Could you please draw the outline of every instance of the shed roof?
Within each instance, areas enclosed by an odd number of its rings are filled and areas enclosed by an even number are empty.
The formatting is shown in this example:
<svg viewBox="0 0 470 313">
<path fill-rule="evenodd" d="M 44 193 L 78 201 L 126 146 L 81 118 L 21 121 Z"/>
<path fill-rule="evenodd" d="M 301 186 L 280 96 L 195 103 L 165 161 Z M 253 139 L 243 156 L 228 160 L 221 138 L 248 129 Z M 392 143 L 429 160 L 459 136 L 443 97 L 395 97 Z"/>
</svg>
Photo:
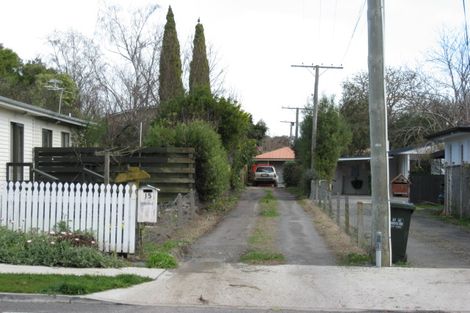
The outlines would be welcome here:
<svg viewBox="0 0 470 313">
<path fill-rule="evenodd" d="M 255 157 L 256 160 L 269 161 L 291 161 L 295 160 L 295 152 L 289 147 L 284 147 L 279 149 L 260 154 Z"/>
<path fill-rule="evenodd" d="M 0 108 L 2 108 L 13 111 L 22 112 L 26 114 L 40 118 L 51 120 L 58 122 L 80 127 L 84 127 L 91 123 L 91 122 L 74 117 L 65 115 L 46 109 L 36 106 L 18 101 L 11 99 L 6 97 L 0 96 Z"/>
</svg>

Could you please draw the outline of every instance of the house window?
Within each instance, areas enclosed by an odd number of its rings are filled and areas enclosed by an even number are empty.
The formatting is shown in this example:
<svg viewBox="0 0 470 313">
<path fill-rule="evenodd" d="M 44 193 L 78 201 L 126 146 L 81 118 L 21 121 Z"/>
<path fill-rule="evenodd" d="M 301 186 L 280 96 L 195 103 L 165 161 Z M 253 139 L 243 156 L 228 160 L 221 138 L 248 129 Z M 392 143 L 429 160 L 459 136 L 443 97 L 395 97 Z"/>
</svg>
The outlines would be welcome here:
<svg viewBox="0 0 470 313">
<path fill-rule="evenodd" d="M 64 147 L 70 147 L 70 134 L 66 132 L 61 132 L 61 146 Z"/>
<path fill-rule="evenodd" d="M 11 162 L 16 163 L 24 163 L 24 125 L 17 123 L 11 123 Z M 23 180 L 23 166 L 11 166 L 12 171 L 11 176 L 13 181 Z"/>
<path fill-rule="evenodd" d="M 52 130 L 46 129 L 42 129 L 42 147 L 52 147 Z"/>
</svg>

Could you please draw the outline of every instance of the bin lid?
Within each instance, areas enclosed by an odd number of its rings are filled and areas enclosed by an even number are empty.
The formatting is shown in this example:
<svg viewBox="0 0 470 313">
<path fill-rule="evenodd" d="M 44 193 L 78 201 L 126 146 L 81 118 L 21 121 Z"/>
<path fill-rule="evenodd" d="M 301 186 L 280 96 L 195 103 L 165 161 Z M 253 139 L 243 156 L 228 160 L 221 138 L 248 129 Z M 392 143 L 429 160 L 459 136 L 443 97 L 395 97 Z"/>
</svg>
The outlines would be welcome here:
<svg viewBox="0 0 470 313">
<path fill-rule="evenodd" d="M 395 208 L 396 209 L 402 209 L 414 211 L 415 209 L 415 205 L 413 203 L 397 202 L 391 202 L 390 205 L 391 209 Z"/>
</svg>

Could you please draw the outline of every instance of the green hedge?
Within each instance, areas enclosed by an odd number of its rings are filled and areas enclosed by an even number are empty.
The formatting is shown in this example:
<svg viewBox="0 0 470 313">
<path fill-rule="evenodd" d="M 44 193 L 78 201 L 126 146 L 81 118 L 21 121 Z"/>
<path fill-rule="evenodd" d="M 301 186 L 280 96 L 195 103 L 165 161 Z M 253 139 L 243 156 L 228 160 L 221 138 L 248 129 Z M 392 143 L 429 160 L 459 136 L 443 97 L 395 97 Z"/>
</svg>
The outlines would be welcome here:
<svg viewBox="0 0 470 313">
<path fill-rule="evenodd" d="M 146 146 L 165 147 L 169 146 L 182 147 L 195 147 L 196 171 L 196 188 L 200 199 L 204 201 L 213 200 L 229 190 L 230 182 L 230 165 L 228 161 L 227 154 L 222 145 L 220 137 L 209 123 L 202 121 L 194 121 L 194 122 L 178 124 L 172 128 L 159 125 L 154 125 L 149 132 L 146 141 Z"/>
<path fill-rule="evenodd" d="M 300 183 L 302 178 L 302 171 L 303 173 L 302 166 L 298 163 L 293 161 L 289 161 L 284 164 L 283 175 L 283 177 L 286 187 L 290 187 L 299 186 Z"/>
</svg>

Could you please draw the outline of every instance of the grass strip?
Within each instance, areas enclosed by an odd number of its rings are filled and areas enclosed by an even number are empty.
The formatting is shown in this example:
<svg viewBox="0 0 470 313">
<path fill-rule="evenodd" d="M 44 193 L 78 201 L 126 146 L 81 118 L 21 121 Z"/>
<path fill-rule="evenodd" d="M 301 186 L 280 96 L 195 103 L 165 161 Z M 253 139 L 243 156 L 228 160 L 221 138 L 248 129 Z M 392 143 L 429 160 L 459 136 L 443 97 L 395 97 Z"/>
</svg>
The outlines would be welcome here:
<svg viewBox="0 0 470 313">
<path fill-rule="evenodd" d="M 245 263 L 254 264 L 262 264 L 266 265 L 279 264 L 284 262 L 285 258 L 277 249 L 277 237 L 279 218 L 277 200 L 272 193 L 272 191 L 268 190 L 263 198 L 260 199 L 260 212 L 253 230 L 248 239 L 249 250 L 241 256 L 240 261 Z"/>
<path fill-rule="evenodd" d="M 124 274 L 112 277 L 104 276 L 98 276 L 86 275 L 82 276 L 72 275 L 52 275 L 30 274 L 0 274 L 0 292 L 19 293 L 53 294 L 72 295 L 81 295 L 98 292 L 111 289 L 120 288 L 125 288 L 134 285 L 150 281 L 150 278 L 127 274 Z"/>
<path fill-rule="evenodd" d="M 274 264 L 272 263 L 278 264 L 284 262 L 285 259 L 283 255 L 280 253 L 265 251 L 250 251 L 241 256 L 241 261 L 246 263 L 255 264 Z"/>
<path fill-rule="evenodd" d="M 265 195 L 260 201 L 261 208 L 260 213 L 261 216 L 266 217 L 275 217 L 279 216 L 279 214 L 277 208 L 277 200 L 274 196 L 271 190 L 267 190 Z"/>
</svg>

